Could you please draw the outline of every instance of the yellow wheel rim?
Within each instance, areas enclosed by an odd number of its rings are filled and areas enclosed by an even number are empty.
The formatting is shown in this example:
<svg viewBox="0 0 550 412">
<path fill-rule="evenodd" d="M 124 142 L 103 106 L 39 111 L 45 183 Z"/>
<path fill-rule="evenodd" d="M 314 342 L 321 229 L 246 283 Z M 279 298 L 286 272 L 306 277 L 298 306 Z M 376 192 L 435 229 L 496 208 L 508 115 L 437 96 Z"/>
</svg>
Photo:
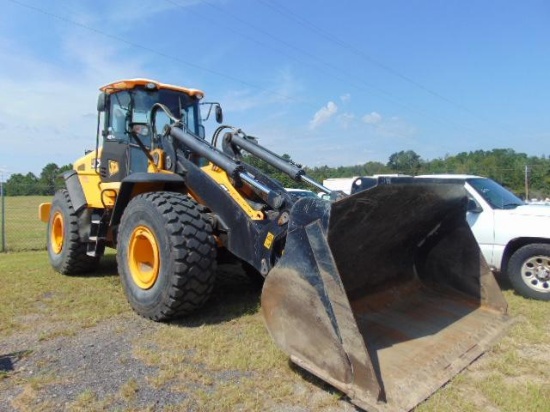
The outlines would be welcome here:
<svg viewBox="0 0 550 412">
<path fill-rule="evenodd" d="M 52 251 L 56 254 L 60 254 L 62 250 L 64 241 L 64 224 L 63 217 L 61 212 L 57 211 L 54 215 L 52 219 L 50 234 L 50 243 Z"/>
<path fill-rule="evenodd" d="M 149 289 L 154 285 L 158 278 L 160 265 L 158 244 L 156 238 L 150 229 L 144 226 L 137 226 L 131 234 L 129 245 L 128 254 L 129 267 L 133 281 L 140 288 L 145 290 Z"/>
</svg>

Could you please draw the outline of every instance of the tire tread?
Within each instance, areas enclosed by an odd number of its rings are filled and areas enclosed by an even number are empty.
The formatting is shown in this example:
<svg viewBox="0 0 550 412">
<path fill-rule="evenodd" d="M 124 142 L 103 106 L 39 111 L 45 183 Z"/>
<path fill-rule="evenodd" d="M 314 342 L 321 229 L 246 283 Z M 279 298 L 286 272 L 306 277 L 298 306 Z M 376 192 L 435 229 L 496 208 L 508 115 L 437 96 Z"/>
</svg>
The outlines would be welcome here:
<svg viewBox="0 0 550 412">
<path fill-rule="evenodd" d="M 201 206 L 188 196 L 173 192 L 150 192 L 138 196 L 134 199 L 143 199 L 156 209 L 163 218 L 170 245 L 170 255 L 173 260 L 174 270 L 169 281 L 167 296 L 159 307 L 152 311 L 141 311 L 134 309 L 140 315 L 156 321 L 163 321 L 182 317 L 201 307 L 210 297 L 215 282 L 216 254 L 216 246 L 210 222 L 204 214 Z M 122 216 L 121 227 L 125 222 L 125 215 Z M 117 259 L 121 265 L 121 259 L 117 253 Z"/>
<path fill-rule="evenodd" d="M 69 230 L 69 235 L 67 239 L 64 239 L 64 248 L 67 247 L 66 254 L 59 264 L 54 266 L 57 271 L 65 275 L 73 275 L 87 273 L 92 271 L 96 268 L 99 261 L 99 257 L 92 257 L 87 255 L 87 243 L 80 241 L 78 215 L 74 209 L 67 189 L 62 189 L 57 191 L 54 197 L 54 202 L 58 201 L 59 203 L 67 208 L 68 214 L 63 216 L 64 224 L 68 226 Z M 49 243 L 49 234 L 48 232 L 48 245 Z"/>
</svg>

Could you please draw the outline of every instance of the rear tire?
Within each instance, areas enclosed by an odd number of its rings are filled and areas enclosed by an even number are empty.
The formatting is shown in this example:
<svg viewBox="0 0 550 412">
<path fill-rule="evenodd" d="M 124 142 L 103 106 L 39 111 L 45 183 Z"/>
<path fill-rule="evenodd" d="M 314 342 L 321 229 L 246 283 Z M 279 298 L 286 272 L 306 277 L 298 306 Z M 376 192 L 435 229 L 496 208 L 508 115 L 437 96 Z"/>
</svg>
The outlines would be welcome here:
<svg viewBox="0 0 550 412">
<path fill-rule="evenodd" d="M 529 244 L 518 249 L 511 257 L 508 263 L 507 272 L 508 277 L 515 291 L 526 298 L 550 301 L 550 245 L 546 244 Z"/>
<path fill-rule="evenodd" d="M 99 261 L 99 257 L 91 257 L 86 254 L 88 243 L 81 241 L 79 234 L 79 226 L 78 217 L 73 207 L 68 191 L 64 188 L 56 192 L 53 199 L 48 223 L 47 236 L 47 247 L 50 263 L 55 270 L 66 275 L 72 275 L 84 273 L 92 271 L 96 268 Z"/>
<path fill-rule="evenodd" d="M 216 245 L 210 222 L 202 212 L 200 206 L 188 196 L 170 192 L 153 192 L 140 195 L 131 200 L 123 214 L 119 227 L 117 260 L 119 272 L 128 301 L 132 307 L 139 315 L 157 321 L 167 320 L 184 316 L 203 305 L 210 296 L 215 281 Z"/>
</svg>

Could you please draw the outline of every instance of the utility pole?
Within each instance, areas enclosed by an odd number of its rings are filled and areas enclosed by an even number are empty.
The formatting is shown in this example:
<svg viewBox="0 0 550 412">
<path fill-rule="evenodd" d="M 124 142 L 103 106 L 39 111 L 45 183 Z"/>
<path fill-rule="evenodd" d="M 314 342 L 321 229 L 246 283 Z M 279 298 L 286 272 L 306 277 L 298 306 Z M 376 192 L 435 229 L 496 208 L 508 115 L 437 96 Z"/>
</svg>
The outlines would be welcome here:
<svg viewBox="0 0 550 412">
<path fill-rule="evenodd" d="M 525 200 L 528 201 L 529 201 L 529 185 L 531 170 L 529 166 L 527 165 L 525 165 Z"/>
</svg>

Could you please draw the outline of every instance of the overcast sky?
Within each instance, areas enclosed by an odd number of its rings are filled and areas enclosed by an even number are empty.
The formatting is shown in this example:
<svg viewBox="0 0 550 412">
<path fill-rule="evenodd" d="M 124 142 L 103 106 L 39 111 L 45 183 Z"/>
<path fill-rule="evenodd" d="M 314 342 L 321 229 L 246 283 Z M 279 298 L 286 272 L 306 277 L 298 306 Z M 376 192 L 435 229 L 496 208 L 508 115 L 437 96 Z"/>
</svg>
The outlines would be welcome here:
<svg viewBox="0 0 550 412">
<path fill-rule="evenodd" d="M 295 160 L 309 166 L 361 164 L 371 160 L 386 163 L 391 153 L 411 149 L 427 160 L 464 151 L 509 148 L 532 155 L 550 155 L 550 3 L 546 0 L 419 1 L 411 0 L 342 0 L 329 2 L 306 0 L 2 0 L 0 23 L 0 170 L 3 174 L 32 172 L 38 174 L 47 163 L 69 164 L 95 146 L 97 88 L 118 79 L 141 77 L 204 90 L 208 101 L 219 101 L 224 108 L 225 122 L 241 128 L 275 152 L 289 154 Z M 211 134 L 216 124 L 207 124 L 207 134 Z"/>
</svg>

